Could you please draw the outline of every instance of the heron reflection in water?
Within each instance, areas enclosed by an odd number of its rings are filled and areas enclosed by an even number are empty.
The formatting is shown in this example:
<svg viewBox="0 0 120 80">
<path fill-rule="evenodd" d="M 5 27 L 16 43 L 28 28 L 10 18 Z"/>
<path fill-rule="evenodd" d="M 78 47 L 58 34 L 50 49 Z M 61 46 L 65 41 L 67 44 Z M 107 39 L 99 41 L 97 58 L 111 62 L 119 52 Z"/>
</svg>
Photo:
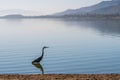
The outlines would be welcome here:
<svg viewBox="0 0 120 80">
<path fill-rule="evenodd" d="M 44 70 L 41 64 L 40 65 L 40 61 L 42 61 L 44 55 L 44 51 L 46 48 L 50 48 L 45 46 L 42 48 L 42 55 L 33 61 L 32 62 L 32 63 L 35 67 L 40 69 L 42 72 L 42 74 L 44 74 Z"/>
<path fill-rule="evenodd" d="M 39 63 L 36 64 L 32 63 L 36 68 L 40 69 L 41 72 L 42 70 L 42 74 L 44 74 L 44 70 L 43 66 Z"/>
</svg>

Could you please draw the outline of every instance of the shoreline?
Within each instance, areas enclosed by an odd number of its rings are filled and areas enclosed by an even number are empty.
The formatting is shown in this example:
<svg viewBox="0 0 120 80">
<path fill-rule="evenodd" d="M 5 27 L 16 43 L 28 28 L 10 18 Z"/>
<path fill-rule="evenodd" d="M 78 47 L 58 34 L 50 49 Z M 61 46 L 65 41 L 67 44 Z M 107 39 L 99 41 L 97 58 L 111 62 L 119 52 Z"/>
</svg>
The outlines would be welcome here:
<svg viewBox="0 0 120 80">
<path fill-rule="evenodd" d="M 0 74 L 0 80 L 120 80 L 120 74 Z"/>
<path fill-rule="evenodd" d="M 111 15 L 113 14 L 109 15 L 105 14 L 107 15 L 103 14 L 102 16 L 101 14 L 91 15 L 93 14 L 89 15 L 58 15 L 60 16 L 52 15 L 48 15 L 34 16 L 26 16 L 18 14 L 19 15 L 10 14 L 12 15 L 0 16 L 0 19 L 76 19 L 80 20 L 78 19 L 85 20 L 106 20 L 111 19 L 116 20 L 120 20 L 120 15 L 115 14 L 117 15 Z"/>
</svg>

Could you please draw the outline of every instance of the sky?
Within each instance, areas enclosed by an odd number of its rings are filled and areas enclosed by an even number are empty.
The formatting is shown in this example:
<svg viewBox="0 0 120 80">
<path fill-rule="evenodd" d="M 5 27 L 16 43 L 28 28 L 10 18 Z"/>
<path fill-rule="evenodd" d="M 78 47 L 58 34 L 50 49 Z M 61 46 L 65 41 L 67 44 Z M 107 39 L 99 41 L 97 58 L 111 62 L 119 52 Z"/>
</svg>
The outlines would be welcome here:
<svg viewBox="0 0 120 80">
<path fill-rule="evenodd" d="M 54 13 L 63 11 L 67 9 L 75 9 L 87 6 L 93 5 L 98 3 L 102 1 L 106 1 L 104 0 L 0 0 L 0 10 L 16 9 L 29 10 L 38 12 L 42 14 L 52 14 Z"/>
</svg>

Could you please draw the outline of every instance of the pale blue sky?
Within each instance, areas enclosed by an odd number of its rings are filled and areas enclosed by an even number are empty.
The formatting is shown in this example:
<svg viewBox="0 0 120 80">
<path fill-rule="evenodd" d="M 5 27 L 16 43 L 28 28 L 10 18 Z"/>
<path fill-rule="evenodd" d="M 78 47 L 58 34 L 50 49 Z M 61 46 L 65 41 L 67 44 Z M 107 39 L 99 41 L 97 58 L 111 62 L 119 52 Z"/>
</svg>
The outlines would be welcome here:
<svg viewBox="0 0 120 80">
<path fill-rule="evenodd" d="M 0 10 L 15 9 L 19 9 L 30 10 L 35 11 L 46 14 L 50 14 L 52 13 L 59 12 L 63 11 L 67 9 L 74 9 L 78 8 L 92 5 L 98 3 L 102 1 L 106 1 L 104 0 L 0 0 Z"/>
</svg>

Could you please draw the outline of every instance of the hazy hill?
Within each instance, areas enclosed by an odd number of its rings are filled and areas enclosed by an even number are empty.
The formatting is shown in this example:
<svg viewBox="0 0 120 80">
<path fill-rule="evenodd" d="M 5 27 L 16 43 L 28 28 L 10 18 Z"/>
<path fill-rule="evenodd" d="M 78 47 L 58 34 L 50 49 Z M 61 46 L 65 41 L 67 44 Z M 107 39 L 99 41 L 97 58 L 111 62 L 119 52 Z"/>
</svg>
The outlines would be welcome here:
<svg viewBox="0 0 120 80">
<path fill-rule="evenodd" d="M 107 12 L 111 12 L 112 9 L 111 8 L 113 8 L 114 7 L 115 10 L 120 10 L 120 8 L 116 6 L 119 6 L 120 3 L 120 0 L 112 0 L 112 1 L 103 1 L 97 4 L 92 6 L 89 6 L 89 7 L 83 7 L 83 8 L 79 8 L 79 9 L 70 9 L 63 12 L 57 13 L 54 15 L 61 16 L 61 15 L 83 15 L 88 13 L 94 13 L 95 12 L 95 13 L 99 13 L 99 12 L 102 13 L 102 12 L 105 12 L 106 9 L 107 9 Z M 109 9 L 110 8 L 110 9 Z M 103 9 L 103 10 L 102 10 Z M 110 10 L 110 11 L 109 10 Z M 112 12 L 113 12 L 113 11 Z"/>
<path fill-rule="evenodd" d="M 0 17 L 1 18 L 22 18 L 26 17 L 20 14 L 10 14 L 12 15 L 8 15 Z"/>
<path fill-rule="evenodd" d="M 0 16 L 2 16 L 14 14 L 17 15 L 15 14 L 19 14 L 27 16 L 39 15 L 40 13 L 34 11 L 28 10 L 15 9 L 11 9 L 7 10 L 0 10 Z"/>
<path fill-rule="evenodd" d="M 92 14 L 104 14 L 109 15 L 113 14 L 111 15 L 116 14 L 120 14 L 120 4 L 118 5 L 116 5 L 112 6 L 99 9 L 95 10 L 89 13 Z"/>
</svg>

